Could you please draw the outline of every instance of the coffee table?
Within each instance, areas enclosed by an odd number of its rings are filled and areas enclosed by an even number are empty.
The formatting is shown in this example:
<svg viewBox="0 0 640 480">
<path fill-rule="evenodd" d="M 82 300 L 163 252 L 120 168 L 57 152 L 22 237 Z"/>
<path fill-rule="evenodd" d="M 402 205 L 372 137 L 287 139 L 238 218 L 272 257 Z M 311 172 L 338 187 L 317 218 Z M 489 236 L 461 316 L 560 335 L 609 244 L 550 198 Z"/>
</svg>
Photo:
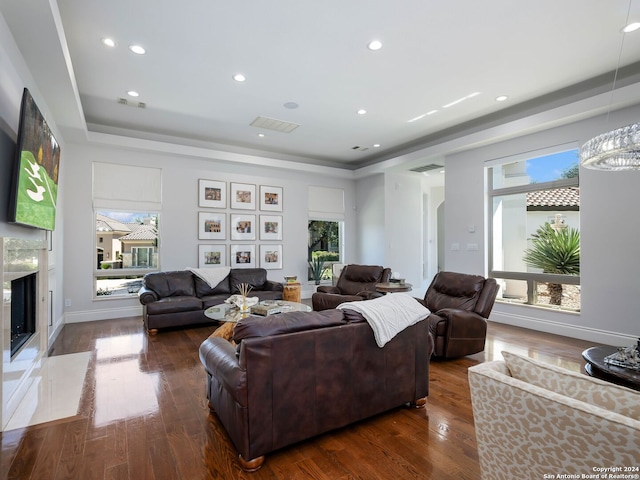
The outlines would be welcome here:
<svg viewBox="0 0 640 480">
<path fill-rule="evenodd" d="M 616 352 L 618 348 L 611 346 L 601 346 L 599 347 L 592 347 L 585 350 L 582 354 L 583 358 L 587 363 L 585 367 L 586 372 L 591 376 L 633 389 L 640 391 L 640 372 L 629 369 L 604 363 L 604 358 Z"/>
<path fill-rule="evenodd" d="M 214 331 L 213 336 L 221 337 L 231 341 L 233 335 L 233 329 L 235 324 L 247 316 L 252 315 L 250 311 L 241 311 L 234 305 L 223 303 L 208 308 L 204 311 L 205 317 L 225 323 Z M 283 307 L 284 311 L 279 313 L 294 311 L 310 312 L 312 310 L 310 306 L 296 302 L 280 300 L 267 301 L 269 305 L 275 305 Z M 262 304 L 265 302 L 259 302 Z"/>
</svg>

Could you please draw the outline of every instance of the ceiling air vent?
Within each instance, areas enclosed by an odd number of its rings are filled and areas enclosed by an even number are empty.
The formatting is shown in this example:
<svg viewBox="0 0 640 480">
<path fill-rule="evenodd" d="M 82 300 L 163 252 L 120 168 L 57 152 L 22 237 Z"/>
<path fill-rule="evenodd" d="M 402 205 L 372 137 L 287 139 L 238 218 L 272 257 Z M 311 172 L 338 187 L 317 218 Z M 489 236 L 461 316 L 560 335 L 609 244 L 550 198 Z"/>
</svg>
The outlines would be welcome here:
<svg viewBox="0 0 640 480">
<path fill-rule="evenodd" d="M 276 119 L 260 116 L 258 116 L 250 125 L 257 128 L 265 129 L 279 132 L 284 133 L 290 133 L 301 125 Z"/>
<path fill-rule="evenodd" d="M 368 149 L 368 147 L 355 146 L 351 148 L 353 149 L 351 150 L 360 151 L 367 151 Z"/>
<path fill-rule="evenodd" d="M 435 164 L 430 164 L 423 166 L 414 168 L 409 171 L 411 171 L 421 173 L 430 171 L 432 170 L 441 169 L 445 168 L 441 165 Z"/>
<path fill-rule="evenodd" d="M 118 104 L 124 105 L 136 108 L 146 108 L 146 103 L 144 102 L 138 102 L 129 100 L 125 98 L 120 97 L 116 100 Z"/>
</svg>

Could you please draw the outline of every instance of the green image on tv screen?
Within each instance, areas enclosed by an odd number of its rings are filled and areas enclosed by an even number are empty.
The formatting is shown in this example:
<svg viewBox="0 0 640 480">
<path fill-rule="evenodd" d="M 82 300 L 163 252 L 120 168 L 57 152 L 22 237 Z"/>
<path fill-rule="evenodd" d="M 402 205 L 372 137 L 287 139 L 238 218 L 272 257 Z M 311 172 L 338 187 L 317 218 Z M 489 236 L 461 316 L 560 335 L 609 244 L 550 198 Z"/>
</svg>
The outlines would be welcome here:
<svg viewBox="0 0 640 480">
<path fill-rule="evenodd" d="M 50 177 L 46 169 L 36 161 L 31 151 L 22 151 L 21 155 L 19 179 L 16 203 L 16 213 L 15 222 L 30 225 L 49 230 L 54 230 L 55 226 L 56 201 L 57 197 L 57 185 Z"/>
</svg>

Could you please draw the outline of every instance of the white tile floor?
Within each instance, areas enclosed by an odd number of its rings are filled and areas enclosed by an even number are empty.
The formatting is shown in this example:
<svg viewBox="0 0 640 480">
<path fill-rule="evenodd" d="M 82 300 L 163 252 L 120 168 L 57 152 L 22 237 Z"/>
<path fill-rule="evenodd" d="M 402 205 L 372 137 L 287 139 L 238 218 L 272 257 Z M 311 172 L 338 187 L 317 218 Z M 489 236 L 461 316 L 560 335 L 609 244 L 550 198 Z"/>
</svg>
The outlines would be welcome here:
<svg viewBox="0 0 640 480">
<path fill-rule="evenodd" d="M 15 429 L 72 416 L 77 414 L 84 381 L 90 357 L 91 351 L 50 357 L 44 359 L 39 373 L 34 379 L 33 383 L 11 419 L 10 419 L 5 430 Z"/>
</svg>

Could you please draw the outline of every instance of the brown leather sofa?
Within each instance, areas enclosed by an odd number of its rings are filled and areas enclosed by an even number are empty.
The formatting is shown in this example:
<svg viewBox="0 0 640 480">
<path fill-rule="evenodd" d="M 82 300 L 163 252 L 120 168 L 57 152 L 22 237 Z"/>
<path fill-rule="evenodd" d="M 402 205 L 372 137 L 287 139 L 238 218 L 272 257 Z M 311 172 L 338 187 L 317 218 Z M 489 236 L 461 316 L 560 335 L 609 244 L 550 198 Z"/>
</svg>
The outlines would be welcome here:
<svg viewBox="0 0 640 480">
<path fill-rule="evenodd" d="M 453 358 L 473 354 L 484 350 L 487 328 L 487 319 L 493 307 L 498 290 L 498 286 L 495 279 L 474 275 L 452 272 L 439 272 L 434 278 L 426 292 L 424 299 L 417 299 L 432 312 L 428 318 L 429 328 L 434 340 L 434 357 L 447 358 Z"/>
<path fill-rule="evenodd" d="M 359 301 L 374 298 L 382 295 L 376 291 L 375 286 L 378 283 L 385 283 L 389 281 L 391 272 L 389 268 L 385 268 L 381 266 L 349 264 L 344 267 L 335 286 L 319 286 L 316 291 L 312 296 L 312 305 L 314 311 L 318 311 L 335 308 L 340 304 L 344 302 Z"/>
<path fill-rule="evenodd" d="M 188 270 L 149 273 L 144 276 L 142 288 L 138 292 L 139 301 L 143 306 L 143 320 L 148 334 L 155 334 L 159 328 L 163 328 L 213 322 L 203 314 L 208 307 L 222 303 L 233 294 L 238 294 L 237 285 L 241 283 L 247 283 L 253 286 L 249 296 L 255 296 L 261 300 L 282 300 L 283 284 L 267 280 L 267 271 L 262 268 L 232 268 L 228 276 L 223 279 L 216 287 L 212 288 L 202 279 Z"/>
<path fill-rule="evenodd" d="M 234 335 L 237 347 L 222 338 L 211 336 L 201 344 L 199 354 L 207 374 L 207 393 L 210 409 L 216 413 L 239 453 L 240 466 L 246 471 L 257 470 L 263 463 L 265 454 L 337 428 L 403 405 L 424 406 L 428 392 L 429 364 L 433 346 L 427 322 L 423 320 L 402 331 L 382 348 L 377 346 L 372 329 L 355 311 L 349 311 L 349 321 L 341 310 L 326 310 L 321 312 L 291 312 L 265 317 L 250 316 L 236 324 Z"/>
</svg>

